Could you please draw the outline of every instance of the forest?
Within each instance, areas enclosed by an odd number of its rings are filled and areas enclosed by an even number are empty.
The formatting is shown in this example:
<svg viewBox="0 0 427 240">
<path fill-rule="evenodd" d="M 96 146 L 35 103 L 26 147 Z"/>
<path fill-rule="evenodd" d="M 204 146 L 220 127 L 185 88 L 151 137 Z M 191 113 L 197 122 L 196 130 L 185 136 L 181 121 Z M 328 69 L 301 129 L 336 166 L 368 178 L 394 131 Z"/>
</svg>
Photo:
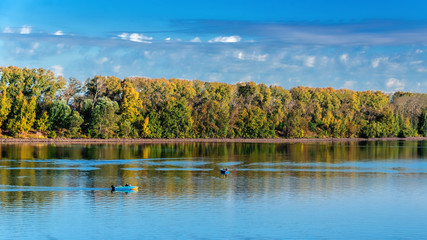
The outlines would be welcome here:
<svg viewBox="0 0 427 240">
<path fill-rule="evenodd" d="M 311 138 L 398 137 L 427 136 L 427 94 L 423 93 L 397 92 L 390 94 L 379 91 L 354 91 L 345 89 L 317 88 L 298 86 L 288 90 L 279 86 L 242 82 L 232 84 L 194 80 L 168 79 L 153 79 L 142 77 L 130 77 L 122 79 L 112 76 L 95 76 L 83 82 L 73 78 L 56 77 L 51 71 L 40 68 L 34 69 L 10 66 L 0 68 L 0 125 L 2 138 L 138 138 Z"/>
</svg>

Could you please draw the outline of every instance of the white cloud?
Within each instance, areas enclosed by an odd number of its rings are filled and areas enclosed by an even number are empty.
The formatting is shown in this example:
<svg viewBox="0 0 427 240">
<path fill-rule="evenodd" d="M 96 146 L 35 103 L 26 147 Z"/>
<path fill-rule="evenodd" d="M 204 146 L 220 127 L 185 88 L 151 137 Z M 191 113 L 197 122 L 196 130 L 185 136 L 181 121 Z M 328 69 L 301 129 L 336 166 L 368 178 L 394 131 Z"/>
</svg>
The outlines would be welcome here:
<svg viewBox="0 0 427 240">
<path fill-rule="evenodd" d="M 371 65 L 373 68 L 377 68 L 379 66 L 380 60 L 381 59 L 377 58 L 373 60 L 371 64 Z"/>
<path fill-rule="evenodd" d="M 347 63 L 348 61 L 348 54 L 343 54 L 341 55 L 340 56 L 340 61 L 344 63 Z"/>
<path fill-rule="evenodd" d="M 32 27 L 30 26 L 23 26 L 20 31 L 20 34 L 30 34 L 32 29 Z"/>
<path fill-rule="evenodd" d="M 241 41 L 241 37 L 236 35 L 232 36 L 225 37 L 221 36 L 220 36 L 213 39 L 209 40 L 210 43 L 220 42 L 225 43 L 232 43 L 239 42 Z"/>
<path fill-rule="evenodd" d="M 56 75 L 54 76 L 63 76 L 63 72 L 64 68 L 62 66 L 58 65 L 54 65 L 50 68 L 52 68 L 52 72 Z"/>
<path fill-rule="evenodd" d="M 414 52 L 418 54 L 419 54 L 424 52 L 424 50 L 418 49 Z"/>
<path fill-rule="evenodd" d="M 320 62 L 323 67 L 327 66 L 329 62 L 332 62 L 332 59 L 327 58 L 329 57 L 324 56 L 320 58 Z"/>
<path fill-rule="evenodd" d="M 382 57 L 380 58 L 376 58 L 373 60 L 372 60 L 371 64 L 372 68 L 377 68 L 381 62 L 387 62 L 389 58 L 387 57 Z"/>
<path fill-rule="evenodd" d="M 351 81 L 351 80 L 349 81 L 345 81 L 343 88 L 347 89 L 351 89 L 355 86 L 356 82 L 355 81 Z"/>
<path fill-rule="evenodd" d="M 166 41 L 170 41 L 171 39 L 172 38 L 168 37 L 164 40 Z"/>
<path fill-rule="evenodd" d="M 316 57 L 314 56 L 309 56 L 305 59 L 304 64 L 305 66 L 310 67 L 314 67 L 316 59 Z"/>
<path fill-rule="evenodd" d="M 242 82 L 248 82 L 253 81 L 253 79 L 251 75 L 247 75 L 240 78 L 241 83 Z"/>
<path fill-rule="evenodd" d="M 119 72 L 121 68 L 121 66 L 119 65 L 115 66 L 114 66 L 113 70 L 115 73 L 119 73 Z"/>
<path fill-rule="evenodd" d="M 427 68 L 421 67 L 417 69 L 417 72 L 423 72 L 421 73 L 427 72 Z"/>
<path fill-rule="evenodd" d="M 193 38 L 195 39 L 190 40 L 190 42 L 201 42 L 201 39 L 198 37 Z"/>
<path fill-rule="evenodd" d="M 265 54 L 259 55 L 252 53 L 254 54 L 246 54 L 240 51 L 234 54 L 235 57 L 241 60 L 247 60 L 258 61 L 262 61 L 260 62 L 266 61 L 266 59 L 268 56 L 268 54 Z"/>
<path fill-rule="evenodd" d="M 393 90 L 400 91 L 404 89 L 405 85 L 405 83 L 404 82 L 399 80 L 395 78 L 389 78 L 387 82 L 386 83 L 386 87 L 391 88 L 393 88 Z"/>
<path fill-rule="evenodd" d="M 301 83 L 301 80 L 297 78 L 289 78 L 286 80 L 290 83 L 294 83 L 297 84 Z"/>
<path fill-rule="evenodd" d="M 304 65 L 304 66 L 309 67 L 313 67 L 315 66 L 316 58 L 315 56 L 304 56 L 298 55 L 293 58 L 297 60 L 302 60 Z"/>
<path fill-rule="evenodd" d="M 64 52 L 63 51 L 65 46 L 66 45 L 62 43 L 58 43 L 57 45 L 56 43 L 56 54 L 60 54 Z"/>
<path fill-rule="evenodd" d="M 3 31 L 3 33 L 13 33 L 13 31 L 10 27 L 6 27 Z"/>
<path fill-rule="evenodd" d="M 128 40 L 128 38 L 129 34 L 127 33 L 123 33 L 119 35 L 118 36 L 118 37 L 124 40 Z"/>
<path fill-rule="evenodd" d="M 237 58 L 241 60 L 244 60 L 244 56 L 243 52 L 238 52 L 237 54 Z"/>
<path fill-rule="evenodd" d="M 142 34 L 134 33 L 133 33 L 129 35 L 129 40 L 135 42 L 145 42 L 145 40 L 152 40 L 152 37 L 147 37 Z"/>
<path fill-rule="evenodd" d="M 109 59 L 106 57 L 104 57 L 98 60 L 95 61 L 99 64 L 102 64 L 108 61 Z"/>
<path fill-rule="evenodd" d="M 223 74 L 219 73 L 212 72 L 207 74 L 207 79 L 209 82 L 218 81 L 223 78 Z"/>
<path fill-rule="evenodd" d="M 55 32 L 54 31 L 53 35 L 60 36 L 64 35 L 64 33 L 60 30 L 59 30 Z"/>
<path fill-rule="evenodd" d="M 119 35 L 118 36 L 118 37 L 124 40 L 128 40 L 133 42 L 146 43 L 150 43 L 152 42 L 148 41 L 153 39 L 152 37 L 148 37 L 142 34 L 134 33 L 123 33 Z"/>
</svg>

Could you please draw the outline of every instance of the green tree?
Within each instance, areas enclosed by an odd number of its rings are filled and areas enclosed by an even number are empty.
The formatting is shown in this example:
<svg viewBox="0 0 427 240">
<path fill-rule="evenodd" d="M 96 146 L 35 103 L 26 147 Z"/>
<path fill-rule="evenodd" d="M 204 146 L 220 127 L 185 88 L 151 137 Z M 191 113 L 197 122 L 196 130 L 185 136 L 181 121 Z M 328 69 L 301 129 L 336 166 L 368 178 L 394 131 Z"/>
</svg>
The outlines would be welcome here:
<svg viewBox="0 0 427 240">
<path fill-rule="evenodd" d="M 235 125 L 239 128 L 234 131 L 237 133 L 236 136 L 246 138 L 261 138 L 274 137 L 275 135 L 274 130 L 274 126 L 271 121 L 267 120 L 267 114 L 260 107 L 256 106 L 252 106 L 248 108 L 243 108 L 239 115 L 239 119 Z"/>
<path fill-rule="evenodd" d="M 7 91 L 7 87 L 8 83 L 4 78 L 0 77 L 0 127 L 1 129 L 2 124 L 6 121 L 11 109 L 12 101 L 11 97 L 8 96 Z"/>
<path fill-rule="evenodd" d="M 93 137 L 106 138 L 110 138 L 115 137 L 118 130 L 119 130 L 118 123 L 121 117 L 118 115 L 119 107 L 117 102 L 112 100 L 107 97 L 101 97 L 95 105 L 93 111 L 91 115 L 91 119 L 90 126 L 88 131 L 90 136 Z"/>
<path fill-rule="evenodd" d="M 163 131 L 162 136 L 168 138 L 190 138 L 193 136 L 192 131 L 193 120 L 191 116 L 191 107 L 188 106 L 185 98 L 181 98 L 176 100 L 174 98 L 170 98 L 163 109 L 160 117 Z"/>
<path fill-rule="evenodd" d="M 427 137 L 427 110 L 425 111 L 420 115 L 418 131 L 419 131 L 419 134 L 425 137 Z"/>
<path fill-rule="evenodd" d="M 49 128 L 50 127 L 49 120 L 49 116 L 47 112 L 45 110 L 42 114 L 42 118 L 41 116 L 36 122 L 36 126 L 37 130 L 44 132 L 46 132 Z"/>
<path fill-rule="evenodd" d="M 162 128 L 159 114 L 155 111 L 151 111 L 145 119 L 149 118 L 148 119 L 148 131 L 147 131 L 142 134 L 146 134 L 148 135 L 143 135 L 143 137 L 148 138 L 162 138 L 163 136 L 162 134 L 163 130 Z"/>
<path fill-rule="evenodd" d="M 59 100 L 55 101 L 50 109 L 49 114 L 49 125 L 51 126 L 52 130 L 57 130 L 66 129 L 69 125 L 69 115 L 70 117 L 72 111 L 68 104 L 67 104 L 65 100 Z"/>
<path fill-rule="evenodd" d="M 72 111 L 70 115 L 68 116 L 67 121 L 68 123 L 67 130 L 72 138 L 78 136 L 81 129 L 81 125 L 82 125 L 84 121 L 83 119 L 77 111 Z"/>
</svg>

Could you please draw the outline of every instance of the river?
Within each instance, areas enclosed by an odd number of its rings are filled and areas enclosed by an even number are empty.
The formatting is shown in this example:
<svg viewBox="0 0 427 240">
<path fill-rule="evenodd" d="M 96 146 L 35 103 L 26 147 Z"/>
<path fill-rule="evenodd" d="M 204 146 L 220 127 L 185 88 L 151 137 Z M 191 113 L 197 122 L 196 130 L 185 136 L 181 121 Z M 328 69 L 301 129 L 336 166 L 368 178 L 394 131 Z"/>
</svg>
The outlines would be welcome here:
<svg viewBox="0 0 427 240">
<path fill-rule="evenodd" d="M 156 144 L 0 144 L 0 239 L 403 239 L 427 239 L 427 141 L 390 141 L 383 142 L 299 143 L 270 144 L 266 143 L 180 143 Z M 112 192 L 110 186 L 127 183 L 138 186 L 138 192 Z M 220 175 L 220 168 L 230 168 L 230 175 Z"/>
</svg>

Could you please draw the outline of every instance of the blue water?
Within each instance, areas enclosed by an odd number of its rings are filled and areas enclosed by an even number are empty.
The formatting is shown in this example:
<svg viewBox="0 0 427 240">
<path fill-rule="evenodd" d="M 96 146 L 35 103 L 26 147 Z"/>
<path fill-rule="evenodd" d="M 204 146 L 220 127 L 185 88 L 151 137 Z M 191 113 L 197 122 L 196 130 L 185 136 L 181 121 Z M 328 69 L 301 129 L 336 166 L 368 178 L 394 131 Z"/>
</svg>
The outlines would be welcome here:
<svg viewBox="0 0 427 240">
<path fill-rule="evenodd" d="M 144 157 L 144 151 L 137 151 L 125 158 L 115 151 L 131 146 L 67 146 L 66 154 L 62 153 L 66 147 L 41 146 L 19 150 L 31 152 L 26 155 L 8 155 L 4 152 L 17 151 L 13 146 L 3 147 L 0 168 L 0 239 L 426 239 L 427 201 L 427 142 L 419 142 L 391 142 L 366 146 L 362 143 L 336 144 L 310 144 L 288 145 L 254 144 L 194 145 L 155 145 L 142 148 L 151 152 Z M 139 186 L 139 192 L 111 192 L 109 185 L 127 183 Z M 89 149 L 104 157 L 99 158 L 83 156 Z M 222 176 L 219 171 L 224 166 L 232 170 L 230 175 Z M 46 147 L 50 154 L 40 154 Z"/>
</svg>

